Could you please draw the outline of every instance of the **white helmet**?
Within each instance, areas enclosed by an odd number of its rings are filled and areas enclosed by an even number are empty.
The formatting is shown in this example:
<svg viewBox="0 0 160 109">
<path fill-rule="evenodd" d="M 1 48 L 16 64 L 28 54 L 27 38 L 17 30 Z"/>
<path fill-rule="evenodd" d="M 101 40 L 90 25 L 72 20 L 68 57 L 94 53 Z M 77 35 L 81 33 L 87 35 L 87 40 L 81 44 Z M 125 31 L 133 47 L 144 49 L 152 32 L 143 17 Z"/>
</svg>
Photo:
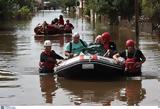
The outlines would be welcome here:
<svg viewBox="0 0 160 109">
<path fill-rule="evenodd" d="M 73 37 L 80 37 L 79 33 L 75 33 L 74 32 Z"/>
<path fill-rule="evenodd" d="M 44 47 L 51 46 L 52 46 L 52 44 L 50 40 L 45 40 L 44 45 Z"/>
</svg>

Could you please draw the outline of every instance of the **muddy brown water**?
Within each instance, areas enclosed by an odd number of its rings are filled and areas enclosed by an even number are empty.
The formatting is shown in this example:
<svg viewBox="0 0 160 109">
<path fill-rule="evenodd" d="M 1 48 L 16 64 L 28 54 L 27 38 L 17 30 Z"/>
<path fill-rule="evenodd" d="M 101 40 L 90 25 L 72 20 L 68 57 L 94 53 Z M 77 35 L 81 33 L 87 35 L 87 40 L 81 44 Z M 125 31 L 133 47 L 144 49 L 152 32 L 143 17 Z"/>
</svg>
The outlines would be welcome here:
<svg viewBox="0 0 160 109">
<path fill-rule="evenodd" d="M 70 105 L 97 106 L 106 106 L 110 105 L 115 106 L 138 105 L 143 106 L 160 106 L 160 86 L 160 72 L 160 37 L 153 35 L 140 35 L 138 43 L 139 43 L 139 47 L 146 56 L 147 60 L 142 67 L 142 77 L 126 78 L 118 80 L 110 81 L 96 81 L 70 80 L 62 78 L 58 78 L 52 75 L 38 75 L 38 69 L 39 55 L 43 49 L 43 45 L 44 39 L 35 40 L 33 30 L 35 26 L 45 20 L 50 23 L 52 19 L 62 14 L 60 10 L 54 11 L 42 11 L 36 14 L 31 20 L 23 21 L 0 21 L 0 87 L 0 105 L 43 105 L 66 106 Z M 80 34 L 82 39 L 86 40 L 88 44 L 93 41 L 96 35 L 108 30 L 108 27 L 100 23 L 96 23 L 96 25 L 92 25 L 88 20 L 80 18 L 76 16 L 70 16 L 64 14 L 64 19 L 68 19 L 72 22 L 75 27 L 74 32 L 78 31 Z M 112 39 L 116 42 L 119 50 L 123 50 L 125 40 L 130 37 L 134 38 L 134 33 L 129 27 L 124 26 L 122 27 L 115 27 Z M 69 37 L 65 37 L 55 37 L 51 39 L 53 43 L 52 48 L 60 55 L 64 56 L 64 46 L 69 39 Z"/>
</svg>

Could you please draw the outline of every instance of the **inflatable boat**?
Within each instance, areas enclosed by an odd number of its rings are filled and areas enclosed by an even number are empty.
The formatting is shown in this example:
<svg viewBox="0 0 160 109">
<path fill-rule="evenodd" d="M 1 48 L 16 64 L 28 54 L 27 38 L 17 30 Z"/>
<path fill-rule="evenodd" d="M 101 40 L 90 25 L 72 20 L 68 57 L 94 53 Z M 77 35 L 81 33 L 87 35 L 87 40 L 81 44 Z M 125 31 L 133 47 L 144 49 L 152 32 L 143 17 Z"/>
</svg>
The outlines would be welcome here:
<svg viewBox="0 0 160 109">
<path fill-rule="evenodd" d="M 98 77 L 102 78 L 123 76 L 124 74 L 124 70 L 123 65 L 117 64 L 116 63 L 114 59 L 109 58 L 101 56 L 95 55 L 79 55 L 79 56 L 66 60 L 59 65 L 59 66 L 55 68 L 55 72 L 59 77 L 74 78 L 91 78 L 93 77 L 100 78 Z"/>
<path fill-rule="evenodd" d="M 103 48 L 100 47 L 100 45 L 92 45 L 94 46 L 90 46 L 83 50 L 83 51 L 80 55 L 66 60 L 62 62 L 59 66 L 55 68 L 55 72 L 59 77 L 76 78 L 86 78 L 86 79 L 94 77 L 95 78 L 105 78 L 103 79 L 110 78 L 114 78 L 124 76 L 141 76 L 141 66 L 137 67 L 134 71 L 135 72 L 130 72 L 125 69 L 125 61 L 124 59 L 120 57 L 119 60 L 120 61 L 117 65 L 117 62 L 112 58 L 105 57 L 103 56 L 105 53 L 103 49 Z"/>
</svg>

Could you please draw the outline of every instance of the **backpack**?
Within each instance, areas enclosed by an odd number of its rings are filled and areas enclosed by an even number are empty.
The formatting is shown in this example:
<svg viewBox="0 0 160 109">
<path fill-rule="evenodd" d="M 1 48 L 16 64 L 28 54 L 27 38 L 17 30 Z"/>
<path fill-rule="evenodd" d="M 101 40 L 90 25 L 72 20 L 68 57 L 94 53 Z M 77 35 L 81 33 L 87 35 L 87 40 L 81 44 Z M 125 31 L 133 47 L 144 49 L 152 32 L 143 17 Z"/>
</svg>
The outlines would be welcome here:
<svg viewBox="0 0 160 109">
<path fill-rule="evenodd" d="M 83 41 L 80 39 L 81 44 L 85 47 L 87 47 L 84 42 L 85 41 Z M 72 51 L 72 42 L 70 42 L 70 54 Z"/>
</svg>

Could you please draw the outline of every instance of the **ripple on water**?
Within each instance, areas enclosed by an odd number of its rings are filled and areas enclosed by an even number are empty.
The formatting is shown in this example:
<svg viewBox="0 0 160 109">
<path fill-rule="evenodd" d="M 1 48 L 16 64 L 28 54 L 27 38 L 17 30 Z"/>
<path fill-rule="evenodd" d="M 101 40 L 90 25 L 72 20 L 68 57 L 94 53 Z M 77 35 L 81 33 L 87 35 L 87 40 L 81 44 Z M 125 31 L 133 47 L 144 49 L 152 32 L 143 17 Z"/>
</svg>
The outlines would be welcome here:
<svg viewBox="0 0 160 109">
<path fill-rule="evenodd" d="M 158 37 L 154 37 L 150 35 L 151 36 L 141 36 L 140 39 L 139 43 L 140 45 L 139 47 L 142 51 L 146 57 L 146 61 L 143 65 L 142 70 L 142 74 L 146 76 L 153 76 L 155 77 L 160 76 L 159 72 L 160 70 L 160 50 L 158 44 L 160 43 L 158 42 L 159 38 Z"/>
<path fill-rule="evenodd" d="M 10 74 L 9 74 L 0 73 L 0 81 L 11 81 L 19 79 L 14 75 Z"/>
<path fill-rule="evenodd" d="M 0 92 L 0 98 L 6 99 L 7 98 L 11 98 L 15 97 L 15 96 L 14 92 L 13 94 L 11 93 L 7 93 L 10 91 L 18 90 L 16 89 L 22 86 L 19 85 L 19 83 L 17 83 L 17 78 L 18 80 L 16 73 L 10 72 L 11 71 L 2 70 L 1 68 L 0 73 L 0 83 L 1 81 L 0 87 L 1 91 Z"/>
</svg>

